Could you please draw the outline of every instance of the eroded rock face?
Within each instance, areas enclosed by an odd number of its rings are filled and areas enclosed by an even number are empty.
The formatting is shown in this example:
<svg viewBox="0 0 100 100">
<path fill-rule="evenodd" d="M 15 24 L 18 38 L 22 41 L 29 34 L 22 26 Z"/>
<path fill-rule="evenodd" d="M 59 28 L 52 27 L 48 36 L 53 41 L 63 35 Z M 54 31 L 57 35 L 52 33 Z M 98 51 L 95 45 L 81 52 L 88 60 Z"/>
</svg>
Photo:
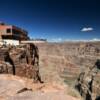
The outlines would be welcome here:
<svg viewBox="0 0 100 100">
<path fill-rule="evenodd" d="M 84 71 L 80 73 L 80 75 L 78 79 L 78 83 L 77 83 L 76 87 L 79 91 L 81 95 L 82 96 L 83 96 L 85 100 L 99 100 L 100 98 L 100 60 L 97 60 L 95 63 L 95 65 L 91 67 L 92 66 L 85 68 L 85 70 Z"/>
<path fill-rule="evenodd" d="M 41 81 L 41 79 L 39 73 L 39 61 L 38 48 L 33 44 L 25 44 L 27 45 L 22 45 L 14 47 L 15 46 L 1 47 L 0 50 L 0 73 L 7 73 L 20 76 L 31 78 L 33 78 L 33 79 L 35 82 L 40 81 Z"/>
<path fill-rule="evenodd" d="M 64 43 L 39 43 L 35 45 L 37 45 L 39 49 L 40 65 L 40 71 L 42 79 L 43 80 L 48 82 L 49 81 L 63 81 L 69 84 L 70 85 L 75 85 L 75 82 L 81 71 L 84 70 L 85 66 L 90 65 L 88 66 L 93 66 L 94 63 L 96 59 L 100 59 L 100 42 L 70 42 L 66 42 Z"/>
</svg>

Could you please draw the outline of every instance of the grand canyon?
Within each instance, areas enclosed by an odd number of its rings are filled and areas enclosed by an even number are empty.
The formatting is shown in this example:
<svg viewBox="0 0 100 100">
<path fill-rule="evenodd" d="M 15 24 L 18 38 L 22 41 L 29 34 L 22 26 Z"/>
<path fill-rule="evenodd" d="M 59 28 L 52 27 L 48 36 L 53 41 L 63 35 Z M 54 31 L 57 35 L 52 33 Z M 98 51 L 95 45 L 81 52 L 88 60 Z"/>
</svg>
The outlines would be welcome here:
<svg viewBox="0 0 100 100">
<path fill-rule="evenodd" d="M 55 43 L 51 43 L 47 42 L 45 43 L 26 44 L 22 44 L 18 46 L 1 46 L 0 49 L 0 81 L 1 79 L 0 86 L 0 100 L 33 100 L 35 97 L 35 100 L 84 100 L 99 100 L 100 96 L 100 66 L 100 42 L 71 42 Z"/>
</svg>

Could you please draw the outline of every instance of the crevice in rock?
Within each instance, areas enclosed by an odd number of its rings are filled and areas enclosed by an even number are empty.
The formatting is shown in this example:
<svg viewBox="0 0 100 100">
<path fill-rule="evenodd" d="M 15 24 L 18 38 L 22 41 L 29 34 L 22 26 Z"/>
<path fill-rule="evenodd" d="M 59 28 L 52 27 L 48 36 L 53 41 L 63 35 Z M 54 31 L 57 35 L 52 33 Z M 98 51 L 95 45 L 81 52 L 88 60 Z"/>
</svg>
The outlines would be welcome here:
<svg viewBox="0 0 100 100">
<path fill-rule="evenodd" d="M 24 88 L 20 90 L 17 92 L 17 94 L 28 91 L 32 91 L 32 89 Z"/>
<path fill-rule="evenodd" d="M 8 54 L 5 59 L 5 61 L 10 63 L 12 66 L 12 70 L 14 76 L 16 73 L 15 66 L 13 61 L 10 57 L 9 54 Z"/>
<path fill-rule="evenodd" d="M 98 100 L 100 99 L 100 97 L 94 97 L 95 94 L 95 96 L 98 96 L 100 92 L 97 90 L 100 88 L 98 83 L 99 81 L 99 76 L 100 74 L 98 70 L 99 70 L 100 66 L 100 60 L 97 60 L 94 65 L 93 67 L 89 67 L 87 71 L 87 67 L 86 70 L 83 72 L 81 72 L 77 80 L 76 86 L 75 87 L 79 92 L 82 97 L 86 100 L 94 100 L 94 99 L 95 98 L 95 100 Z"/>
<path fill-rule="evenodd" d="M 100 96 L 99 96 L 94 100 L 100 100 Z"/>
</svg>

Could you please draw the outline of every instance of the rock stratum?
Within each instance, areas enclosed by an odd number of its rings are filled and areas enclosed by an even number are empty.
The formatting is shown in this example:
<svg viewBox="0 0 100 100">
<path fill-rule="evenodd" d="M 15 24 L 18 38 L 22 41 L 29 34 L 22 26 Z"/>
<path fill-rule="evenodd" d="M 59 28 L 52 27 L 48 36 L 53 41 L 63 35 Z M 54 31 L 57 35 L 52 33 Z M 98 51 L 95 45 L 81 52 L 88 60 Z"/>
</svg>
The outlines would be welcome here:
<svg viewBox="0 0 100 100">
<path fill-rule="evenodd" d="M 97 60 L 94 65 L 95 66 L 89 66 L 84 69 L 86 70 L 83 70 L 80 74 L 77 82 L 76 87 L 80 93 L 81 95 L 82 96 L 83 96 L 85 100 L 99 100 L 100 98 L 100 60 Z"/>
<path fill-rule="evenodd" d="M 23 77 L 32 78 L 34 82 L 42 81 L 41 80 L 39 73 L 39 60 L 38 49 L 35 45 L 31 44 L 25 44 L 27 45 L 11 46 L 4 46 L 0 47 L 0 73 L 3 74 L 1 73 L 17 75 Z"/>
<path fill-rule="evenodd" d="M 100 92 L 99 94 L 100 88 L 100 81 L 99 83 L 100 77 L 100 70 L 99 72 L 100 66 L 99 69 L 95 65 L 98 60 L 99 58 L 100 60 L 100 42 L 78 42 L 74 43 L 72 42 L 68 42 L 66 43 L 53 43 L 37 44 L 38 48 L 39 48 L 40 62 L 40 72 L 43 80 L 51 82 L 50 81 L 62 82 L 66 83 L 70 86 L 74 87 L 76 83 L 80 86 L 80 91 L 79 91 L 84 100 L 99 100 L 100 98 Z M 93 77 L 94 73 L 96 75 Z M 77 82 L 76 80 L 78 79 L 79 81 Z M 97 72 L 97 73 L 95 72 L 96 70 Z M 93 67 L 94 66 L 96 67 Z M 85 74 L 82 74 L 83 73 Z"/>
<path fill-rule="evenodd" d="M 81 72 L 82 71 L 87 67 L 85 66 L 93 66 L 97 59 L 100 59 L 100 42 L 75 42 L 77 43 L 71 42 L 68 42 L 64 43 L 48 43 L 40 44 L 36 44 L 39 50 L 40 66 L 40 72 L 43 82 L 44 80 L 48 82 L 49 81 L 64 81 L 70 85 L 74 85 L 75 83 L 75 81 Z"/>
</svg>

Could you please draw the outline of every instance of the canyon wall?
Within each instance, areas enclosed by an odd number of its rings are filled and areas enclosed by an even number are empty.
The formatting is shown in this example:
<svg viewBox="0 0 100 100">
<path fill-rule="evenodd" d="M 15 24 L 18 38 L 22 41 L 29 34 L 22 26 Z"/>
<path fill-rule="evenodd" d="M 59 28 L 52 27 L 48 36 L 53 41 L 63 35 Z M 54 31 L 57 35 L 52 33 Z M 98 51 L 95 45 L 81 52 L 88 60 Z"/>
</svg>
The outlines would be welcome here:
<svg viewBox="0 0 100 100">
<path fill-rule="evenodd" d="M 79 76 L 76 84 L 76 90 L 77 88 L 83 98 L 85 99 L 83 100 L 99 100 L 100 98 L 100 60 L 97 60 L 94 65 L 86 67 L 85 70 L 82 71 Z"/>
<path fill-rule="evenodd" d="M 82 70 L 87 66 L 93 66 L 96 60 L 100 58 L 100 42 L 75 42 L 77 43 L 72 42 L 68 42 L 66 43 L 46 43 L 36 44 L 39 50 L 40 62 L 40 70 L 41 76 L 43 80 L 48 82 L 49 81 L 56 81 L 58 82 L 63 81 L 71 85 L 75 84 L 77 78 Z"/>
</svg>

